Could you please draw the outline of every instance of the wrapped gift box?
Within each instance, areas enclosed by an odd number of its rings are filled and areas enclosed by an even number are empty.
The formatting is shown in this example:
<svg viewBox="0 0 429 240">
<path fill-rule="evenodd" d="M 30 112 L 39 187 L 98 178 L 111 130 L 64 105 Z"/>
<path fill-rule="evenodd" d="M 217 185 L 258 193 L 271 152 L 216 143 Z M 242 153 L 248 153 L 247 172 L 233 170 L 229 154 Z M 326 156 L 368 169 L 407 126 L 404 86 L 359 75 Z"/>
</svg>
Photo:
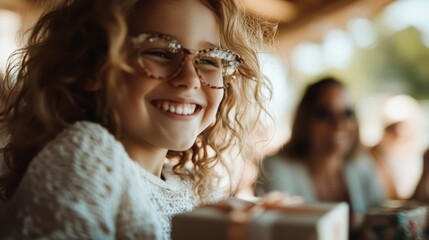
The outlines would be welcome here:
<svg viewBox="0 0 429 240">
<path fill-rule="evenodd" d="M 363 226 L 362 239 L 367 240 L 376 240 L 380 239 L 387 240 L 395 240 L 399 239 L 404 240 L 420 240 L 427 239 L 428 210 L 428 206 L 416 202 L 406 201 L 388 201 L 379 207 L 370 209 L 366 215 Z"/>
<path fill-rule="evenodd" d="M 177 215 L 172 220 L 172 240 L 275 240 L 294 239 L 305 240 L 309 239 L 314 240 L 344 240 L 348 239 L 348 222 L 349 209 L 347 203 L 319 203 L 315 204 L 303 204 L 280 208 L 275 210 L 266 210 L 257 214 L 242 214 L 246 217 L 237 217 L 237 212 L 233 213 L 218 209 L 205 207 L 198 208 L 193 211 Z"/>
</svg>

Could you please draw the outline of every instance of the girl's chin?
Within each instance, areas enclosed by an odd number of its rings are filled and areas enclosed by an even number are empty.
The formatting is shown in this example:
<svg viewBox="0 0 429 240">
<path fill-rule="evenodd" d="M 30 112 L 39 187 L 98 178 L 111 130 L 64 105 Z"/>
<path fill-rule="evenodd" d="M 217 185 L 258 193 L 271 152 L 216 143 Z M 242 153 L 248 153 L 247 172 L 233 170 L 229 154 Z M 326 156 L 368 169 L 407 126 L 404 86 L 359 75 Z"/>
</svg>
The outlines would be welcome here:
<svg viewBox="0 0 429 240">
<path fill-rule="evenodd" d="M 176 151 L 180 152 L 189 150 L 193 145 L 194 144 L 193 142 L 191 143 L 182 144 L 178 146 L 177 145 L 169 147 L 168 149 L 172 151 Z"/>
</svg>

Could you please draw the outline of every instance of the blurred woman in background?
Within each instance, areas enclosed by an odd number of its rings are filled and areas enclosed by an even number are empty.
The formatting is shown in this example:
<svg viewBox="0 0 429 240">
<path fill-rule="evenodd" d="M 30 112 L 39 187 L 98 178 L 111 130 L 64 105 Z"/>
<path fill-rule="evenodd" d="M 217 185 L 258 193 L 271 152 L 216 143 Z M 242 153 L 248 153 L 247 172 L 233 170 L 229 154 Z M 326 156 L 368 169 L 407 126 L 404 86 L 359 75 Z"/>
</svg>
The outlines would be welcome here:
<svg viewBox="0 0 429 240">
<path fill-rule="evenodd" d="M 378 205 L 383 201 L 380 187 L 377 182 L 373 164 L 367 156 L 359 152 L 360 141 L 358 131 L 358 125 L 350 95 L 344 84 L 332 77 L 326 77 L 308 86 L 305 91 L 303 97 L 298 106 L 293 123 L 291 137 L 288 143 L 275 155 L 264 160 L 264 171 L 255 191 L 259 193 L 274 190 L 279 190 L 288 194 L 302 196 L 306 202 L 348 202 L 352 212 L 351 224 L 358 225 L 361 219 L 369 207 Z"/>
</svg>

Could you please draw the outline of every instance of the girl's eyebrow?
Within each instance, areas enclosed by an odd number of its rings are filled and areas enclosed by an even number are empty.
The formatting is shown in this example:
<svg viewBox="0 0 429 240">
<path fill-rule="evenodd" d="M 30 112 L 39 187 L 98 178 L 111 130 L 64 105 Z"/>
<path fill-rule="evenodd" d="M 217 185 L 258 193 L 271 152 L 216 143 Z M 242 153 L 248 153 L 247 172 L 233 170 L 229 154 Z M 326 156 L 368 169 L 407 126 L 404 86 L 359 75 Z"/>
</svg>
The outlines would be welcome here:
<svg viewBox="0 0 429 240">
<path fill-rule="evenodd" d="M 202 41 L 197 43 L 196 47 L 190 48 L 193 49 L 199 49 L 199 50 L 211 48 L 221 48 L 220 44 L 215 44 L 211 42 L 207 41 Z M 179 41 L 179 43 L 183 46 L 181 47 L 188 48 L 188 47 L 183 44 L 183 43 Z"/>
<path fill-rule="evenodd" d="M 203 46 L 208 46 L 210 48 L 220 48 L 220 44 L 215 44 L 211 42 L 207 41 L 203 41 L 199 44 Z"/>
</svg>

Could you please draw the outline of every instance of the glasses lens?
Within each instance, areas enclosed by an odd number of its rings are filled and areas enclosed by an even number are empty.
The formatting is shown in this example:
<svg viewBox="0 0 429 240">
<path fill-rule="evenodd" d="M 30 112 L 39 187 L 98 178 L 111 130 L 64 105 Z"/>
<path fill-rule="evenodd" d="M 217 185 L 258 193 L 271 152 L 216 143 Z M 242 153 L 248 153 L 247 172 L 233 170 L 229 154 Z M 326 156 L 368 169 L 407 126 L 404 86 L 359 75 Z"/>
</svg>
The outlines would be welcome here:
<svg viewBox="0 0 429 240">
<path fill-rule="evenodd" d="M 239 63 L 237 55 L 228 51 L 219 49 L 215 49 L 202 54 L 199 60 L 198 69 L 199 73 L 205 82 L 210 85 L 216 87 L 223 87 L 228 85 L 236 71 L 238 67 Z"/>
<path fill-rule="evenodd" d="M 140 42 L 137 46 L 138 52 L 138 62 L 141 68 L 143 69 L 150 75 L 157 78 L 166 78 L 175 73 L 181 65 L 184 54 L 179 44 L 168 40 L 157 37 L 150 37 L 145 40 Z"/>
<path fill-rule="evenodd" d="M 343 110 L 338 112 L 336 112 L 333 110 L 325 107 L 321 107 L 323 108 L 316 109 L 314 113 L 314 117 L 315 116 L 317 120 L 326 122 L 336 120 L 349 120 L 353 118 L 354 118 L 355 114 L 353 109 L 349 108 Z"/>
</svg>

